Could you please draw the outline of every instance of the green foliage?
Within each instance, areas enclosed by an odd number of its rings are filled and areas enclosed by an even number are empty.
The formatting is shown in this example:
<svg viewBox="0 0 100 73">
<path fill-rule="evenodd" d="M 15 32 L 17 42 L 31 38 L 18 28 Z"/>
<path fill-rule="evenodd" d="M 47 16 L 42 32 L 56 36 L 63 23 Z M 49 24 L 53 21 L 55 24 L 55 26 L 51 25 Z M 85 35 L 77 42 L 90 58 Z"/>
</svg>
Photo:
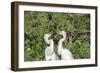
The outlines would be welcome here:
<svg viewBox="0 0 100 73">
<path fill-rule="evenodd" d="M 25 11 L 24 14 L 24 38 L 25 36 L 24 43 L 25 47 L 24 52 L 24 60 L 27 61 L 40 61 L 44 60 L 44 51 L 46 47 L 46 45 L 43 38 L 46 33 L 54 32 L 55 33 L 59 31 L 63 30 L 66 31 L 68 38 L 67 42 L 65 42 L 65 47 L 69 49 L 72 53 L 75 59 L 79 59 L 90 58 L 90 31 L 89 33 L 85 32 L 86 30 L 89 31 L 90 29 L 90 15 L 88 14 L 69 13 L 65 13 L 49 12 L 39 12 Z M 59 40 L 59 38 L 54 38 L 57 35 L 55 34 L 54 34 L 52 38 L 53 38 L 56 46 L 58 43 L 57 39 Z M 72 35 L 76 32 L 80 32 L 77 36 L 73 42 L 72 38 L 75 37 Z"/>
</svg>

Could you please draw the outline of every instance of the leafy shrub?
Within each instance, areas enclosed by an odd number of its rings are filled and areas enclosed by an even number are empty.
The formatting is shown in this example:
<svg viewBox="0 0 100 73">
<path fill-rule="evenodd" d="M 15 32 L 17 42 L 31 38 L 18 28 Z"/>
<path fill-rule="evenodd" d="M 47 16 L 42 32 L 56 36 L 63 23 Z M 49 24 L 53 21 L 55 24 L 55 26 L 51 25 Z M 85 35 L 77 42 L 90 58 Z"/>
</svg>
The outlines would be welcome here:
<svg viewBox="0 0 100 73">
<path fill-rule="evenodd" d="M 39 12 L 33 11 L 35 12 L 29 11 L 25 11 L 24 14 L 24 38 L 25 36 L 24 41 L 24 61 L 40 61 L 44 60 L 45 56 L 44 55 L 44 51 L 47 45 L 45 43 L 43 38 L 46 33 L 55 32 L 55 33 L 57 32 L 62 30 L 66 31 L 67 35 L 66 40 L 64 43 L 65 48 L 68 48 L 72 53 L 75 59 L 83 59 L 90 58 L 90 22 L 89 18 L 90 20 L 90 15 L 88 14 L 69 13 L 65 13 L 49 12 Z M 59 38 L 57 37 L 55 38 L 53 37 L 57 35 L 55 34 L 54 34 L 52 38 L 53 38 L 54 41 L 56 46 L 57 46 Z"/>
</svg>

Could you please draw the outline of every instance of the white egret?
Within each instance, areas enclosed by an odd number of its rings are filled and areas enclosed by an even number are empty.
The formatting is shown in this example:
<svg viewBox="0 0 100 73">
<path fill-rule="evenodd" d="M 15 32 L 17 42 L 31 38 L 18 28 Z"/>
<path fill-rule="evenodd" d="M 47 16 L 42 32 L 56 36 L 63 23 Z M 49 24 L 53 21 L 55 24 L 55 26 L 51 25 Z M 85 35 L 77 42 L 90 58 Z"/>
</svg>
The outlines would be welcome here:
<svg viewBox="0 0 100 73">
<path fill-rule="evenodd" d="M 63 38 L 59 40 L 58 45 L 58 55 L 61 56 L 61 60 L 70 60 L 74 59 L 71 52 L 69 52 L 71 51 L 66 48 L 63 48 L 63 44 L 61 44 L 65 41 L 66 37 L 66 32 L 64 31 L 60 31 L 59 34 L 63 36 Z"/>
<path fill-rule="evenodd" d="M 45 60 L 47 61 L 58 60 L 58 57 L 54 51 L 54 43 L 52 39 L 50 39 L 48 38 L 52 35 L 50 34 L 45 34 L 44 37 L 44 42 L 45 40 L 46 44 L 50 45 L 45 49 Z"/>
</svg>

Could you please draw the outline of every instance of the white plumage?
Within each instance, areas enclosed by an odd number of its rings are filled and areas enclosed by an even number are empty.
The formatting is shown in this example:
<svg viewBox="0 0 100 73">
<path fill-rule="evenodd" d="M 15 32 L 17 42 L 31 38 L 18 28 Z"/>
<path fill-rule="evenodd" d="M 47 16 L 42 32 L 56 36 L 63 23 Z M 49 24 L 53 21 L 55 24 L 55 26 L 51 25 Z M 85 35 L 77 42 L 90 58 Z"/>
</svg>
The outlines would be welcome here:
<svg viewBox="0 0 100 73">
<path fill-rule="evenodd" d="M 45 50 L 45 60 L 47 61 L 58 60 L 58 56 L 55 54 L 54 49 L 54 43 L 52 39 L 50 39 L 48 38 L 52 35 L 50 34 L 45 34 L 44 39 L 44 41 L 47 42 L 45 43 L 49 45 Z"/>
<path fill-rule="evenodd" d="M 66 37 L 66 32 L 64 31 L 60 31 L 60 33 L 58 33 L 64 37 L 61 39 L 60 40 L 58 43 L 58 55 L 61 56 L 61 60 L 70 60 L 74 59 L 71 52 L 69 52 L 71 51 L 66 48 L 63 48 L 63 44 L 61 44 L 65 41 Z"/>
</svg>

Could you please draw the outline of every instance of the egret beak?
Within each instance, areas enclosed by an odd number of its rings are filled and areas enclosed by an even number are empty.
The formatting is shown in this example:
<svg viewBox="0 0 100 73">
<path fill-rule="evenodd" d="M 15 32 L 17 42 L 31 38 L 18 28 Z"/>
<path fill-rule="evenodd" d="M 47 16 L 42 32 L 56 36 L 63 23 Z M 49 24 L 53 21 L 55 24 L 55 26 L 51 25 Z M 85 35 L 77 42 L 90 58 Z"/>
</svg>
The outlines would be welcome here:
<svg viewBox="0 0 100 73">
<path fill-rule="evenodd" d="M 54 38 L 56 38 L 59 34 L 59 33 L 58 31 Z"/>
<path fill-rule="evenodd" d="M 61 34 L 61 31 L 58 31 L 57 34 L 57 36 Z"/>
<path fill-rule="evenodd" d="M 48 33 L 51 35 L 54 33 L 52 32 Z"/>
</svg>

